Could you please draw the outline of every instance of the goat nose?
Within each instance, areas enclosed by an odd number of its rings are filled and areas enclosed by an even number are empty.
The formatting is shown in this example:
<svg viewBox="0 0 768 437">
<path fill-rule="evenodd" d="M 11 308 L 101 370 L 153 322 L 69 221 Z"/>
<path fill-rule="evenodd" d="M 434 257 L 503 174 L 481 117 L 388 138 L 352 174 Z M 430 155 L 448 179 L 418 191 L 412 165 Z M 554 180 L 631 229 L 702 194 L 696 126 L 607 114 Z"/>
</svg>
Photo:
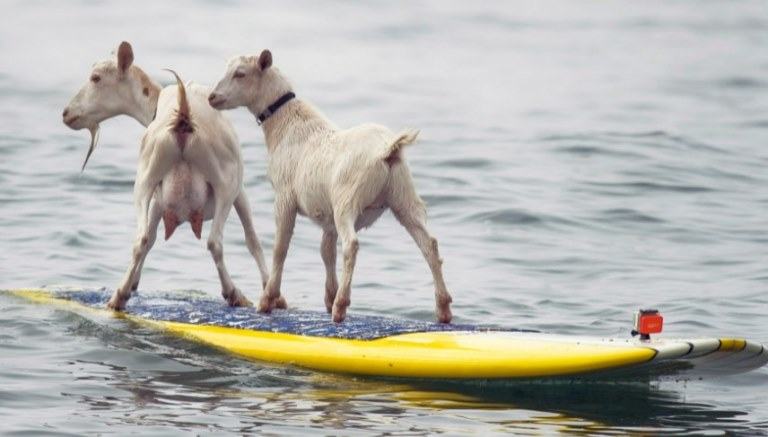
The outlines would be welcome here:
<svg viewBox="0 0 768 437">
<path fill-rule="evenodd" d="M 69 111 L 68 109 L 65 109 L 62 114 L 63 117 L 66 117 L 68 115 Z"/>
<path fill-rule="evenodd" d="M 214 101 L 217 97 L 216 93 L 211 93 L 208 98 L 209 103 L 210 102 Z"/>
</svg>

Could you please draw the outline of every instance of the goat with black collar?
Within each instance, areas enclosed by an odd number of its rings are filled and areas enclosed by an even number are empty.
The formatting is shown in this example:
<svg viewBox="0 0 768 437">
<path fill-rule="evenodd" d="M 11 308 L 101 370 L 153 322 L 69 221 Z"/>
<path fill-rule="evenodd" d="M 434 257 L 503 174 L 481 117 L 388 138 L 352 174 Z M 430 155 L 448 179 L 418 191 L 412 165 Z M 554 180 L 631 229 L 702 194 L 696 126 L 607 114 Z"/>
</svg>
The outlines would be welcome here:
<svg viewBox="0 0 768 437">
<path fill-rule="evenodd" d="M 446 323 L 452 319 L 450 304 L 452 300 L 444 282 L 437 242 L 426 229 L 426 207 L 416 192 L 402 149 L 416 140 L 419 131 L 409 130 L 395 134 L 384 126 L 366 124 L 347 129 L 339 129 L 308 103 L 294 97 L 290 83 L 272 63 L 272 52 L 265 50 L 258 56 L 238 56 L 229 61 L 226 73 L 209 97 L 210 104 L 217 109 L 230 109 L 245 106 L 257 117 L 263 129 L 270 157 L 268 175 L 275 190 L 276 235 L 271 275 L 260 301 L 259 310 L 268 312 L 282 301 L 280 290 L 283 268 L 297 213 L 308 217 L 323 229 L 321 253 L 326 269 L 325 304 L 336 323 L 342 321 L 350 304 L 351 282 L 358 249 L 357 231 L 373 224 L 388 207 L 411 235 L 422 252 L 432 272 L 435 288 L 436 312 L 438 321 Z M 340 287 L 335 272 L 337 237 L 341 238 L 344 261 Z"/>
</svg>

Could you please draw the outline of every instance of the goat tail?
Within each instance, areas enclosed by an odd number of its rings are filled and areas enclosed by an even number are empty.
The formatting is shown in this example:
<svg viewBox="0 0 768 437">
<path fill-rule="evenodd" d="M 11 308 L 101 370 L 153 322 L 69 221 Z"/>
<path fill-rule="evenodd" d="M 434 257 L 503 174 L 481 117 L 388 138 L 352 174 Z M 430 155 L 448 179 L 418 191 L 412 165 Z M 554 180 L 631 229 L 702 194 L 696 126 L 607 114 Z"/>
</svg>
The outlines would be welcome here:
<svg viewBox="0 0 768 437">
<path fill-rule="evenodd" d="M 402 148 L 415 142 L 420 131 L 417 129 L 408 129 L 408 130 L 401 132 L 397 137 L 387 148 L 383 159 L 390 167 L 395 164 L 400 160 L 400 152 Z"/>
<path fill-rule="evenodd" d="M 178 88 L 178 107 L 175 120 L 173 124 L 173 129 L 176 134 L 182 136 L 195 132 L 191 118 L 190 108 L 184 83 L 175 71 L 170 69 L 164 69 L 173 74 L 176 80 Z"/>
</svg>

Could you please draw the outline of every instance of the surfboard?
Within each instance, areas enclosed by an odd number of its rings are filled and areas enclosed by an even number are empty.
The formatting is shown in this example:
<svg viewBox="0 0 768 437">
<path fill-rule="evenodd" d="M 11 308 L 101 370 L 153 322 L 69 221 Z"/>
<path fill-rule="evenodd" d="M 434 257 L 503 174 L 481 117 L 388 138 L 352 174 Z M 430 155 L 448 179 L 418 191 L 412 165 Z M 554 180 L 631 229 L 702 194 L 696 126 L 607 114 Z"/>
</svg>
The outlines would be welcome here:
<svg viewBox="0 0 768 437">
<path fill-rule="evenodd" d="M 133 294 L 123 314 L 110 311 L 105 308 L 111 290 L 56 289 L 24 289 L 8 290 L 11 294 L 39 303 L 83 313 L 120 317 L 220 349 L 251 360 L 295 366 L 326 372 L 383 377 L 452 380 L 507 380 L 569 378 L 679 378 L 740 373 L 758 368 L 768 363 L 768 352 L 762 344 L 739 338 L 666 339 L 661 335 L 648 340 L 633 338 L 605 338 L 549 334 L 530 330 L 459 324 L 444 324 L 376 316 L 350 314 L 343 323 L 335 324 L 325 312 L 278 310 L 268 315 L 258 313 L 255 308 L 230 308 L 223 301 L 199 292 L 143 292 Z"/>
</svg>

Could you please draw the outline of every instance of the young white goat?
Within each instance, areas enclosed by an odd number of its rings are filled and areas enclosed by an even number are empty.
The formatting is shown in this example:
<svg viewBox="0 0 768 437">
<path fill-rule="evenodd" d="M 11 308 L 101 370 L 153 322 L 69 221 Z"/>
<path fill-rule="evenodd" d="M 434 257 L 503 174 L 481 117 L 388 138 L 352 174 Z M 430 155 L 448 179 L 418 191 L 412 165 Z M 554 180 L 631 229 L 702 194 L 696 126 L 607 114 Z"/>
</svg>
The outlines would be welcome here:
<svg viewBox="0 0 768 437">
<path fill-rule="evenodd" d="M 236 57 L 229 62 L 226 74 L 209 97 L 210 104 L 217 109 L 231 109 L 244 105 L 256 116 L 263 128 L 270 157 L 269 174 L 275 193 L 276 234 L 272 272 L 259 304 L 260 311 L 269 311 L 281 301 L 280 289 L 282 272 L 297 213 L 307 216 L 324 229 L 320 252 L 326 268 L 325 305 L 336 323 L 343 320 L 350 302 L 351 282 L 358 249 L 357 231 L 373 224 L 388 207 L 414 239 L 426 259 L 434 278 L 437 320 L 447 323 L 452 319 L 450 304 L 452 299 L 447 290 L 442 273 L 437 241 L 427 232 L 425 207 L 415 190 L 409 169 L 402 155 L 402 148 L 414 142 L 419 131 L 407 131 L 395 134 L 383 126 L 367 124 L 344 130 L 339 129 L 308 103 L 294 98 L 291 85 L 278 69 L 272 66 L 272 54 L 266 49 L 260 56 Z M 339 288 L 335 271 L 337 235 L 341 238 L 343 253 L 342 281 Z"/>
<path fill-rule="evenodd" d="M 188 220 L 196 237 L 200 240 L 203 220 L 213 220 L 207 245 L 213 257 L 222 285 L 222 295 L 232 307 L 251 304 L 232 282 L 223 261 L 222 236 L 225 221 L 233 205 L 242 223 L 248 249 L 256 261 L 264 285 L 268 278 L 262 250 L 251 220 L 249 202 L 243 188 L 243 167 L 238 140 L 231 123 L 219 112 L 211 108 L 207 101 L 209 88 L 196 84 L 184 85 L 175 73 L 177 84 L 162 89 L 137 66 L 133 65 L 133 52 L 129 43 L 121 42 L 116 57 L 95 64 L 88 81 L 72 99 L 63 113 L 63 123 L 75 130 L 86 128 L 91 131 L 91 144 L 82 169 L 95 148 L 99 122 L 123 114 L 131 116 L 147 128 L 141 143 L 140 157 L 134 188 L 134 200 L 138 215 L 138 228 L 131 262 L 122 282 L 108 303 L 108 307 L 117 310 L 123 309 L 132 291 L 137 289 L 144 260 L 155 241 L 158 224 L 163 218 L 166 241 L 180 224 Z"/>
</svg>

